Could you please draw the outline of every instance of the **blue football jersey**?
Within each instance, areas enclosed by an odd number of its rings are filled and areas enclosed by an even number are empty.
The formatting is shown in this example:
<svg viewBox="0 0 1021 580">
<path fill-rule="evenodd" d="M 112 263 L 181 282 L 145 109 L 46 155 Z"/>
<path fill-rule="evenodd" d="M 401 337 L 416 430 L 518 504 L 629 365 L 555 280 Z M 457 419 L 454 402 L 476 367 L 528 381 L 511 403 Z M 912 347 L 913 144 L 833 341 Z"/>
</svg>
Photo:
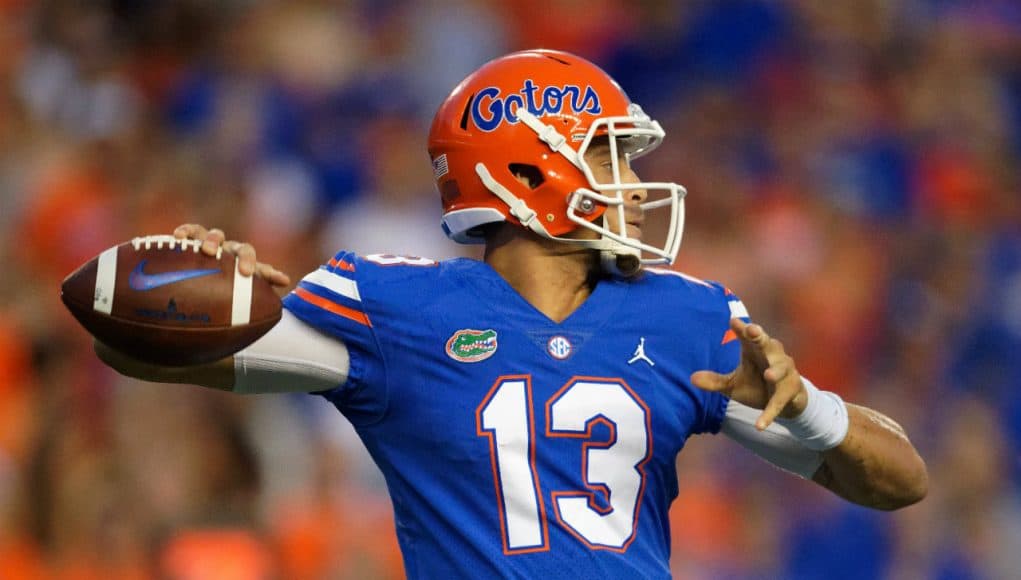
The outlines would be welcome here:
<svg viewBox="0 0 1021 580">
<path fill-rule="evenodd" d="M 346 383 L 322 394 L 352 422 L 386 480 L 395 510 L 397 534 L 409 578 L 669 578 L 670 536 L 668 510 L 677 493 L 675 457 L 691 434 L 719 431 L 728 399 L 690 386 L 689 377 L 696 370 L 731 371 L 738 362 L 741 347 L 727 327 L 732 316 L 748 316 L 738 299 L 721 286 L 666 271 L 649 270 L 632 280 L 605 279 L 570 317 L 557 324 L 535 309 L 485 263 L 464 259 L 441 262 L 392 256 L 360 256 L 341 252 L 320 269 L 306 276 L 283 304 L 304 322 L 345 342 L 350 353 L 350 375 Z"/>
</svg>

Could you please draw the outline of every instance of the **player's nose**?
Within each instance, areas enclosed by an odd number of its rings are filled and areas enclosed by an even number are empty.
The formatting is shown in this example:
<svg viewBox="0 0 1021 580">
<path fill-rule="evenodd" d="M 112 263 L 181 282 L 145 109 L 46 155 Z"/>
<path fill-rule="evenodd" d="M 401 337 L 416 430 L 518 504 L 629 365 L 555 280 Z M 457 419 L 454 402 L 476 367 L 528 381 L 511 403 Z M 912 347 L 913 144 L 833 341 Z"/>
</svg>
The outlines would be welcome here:
<svg viewBox="0 0 1021 580">
<path fill-rule="evenodd" d="M 648 193 L 646 189 L 635 189 L 624 190 L 622 196 L 626 203 L 630 204 L 639 205 L 647 199 Z M 621 176 L 622 183 L 633 184 L 640 183 L 640 179 L 631 167 L 625 167 Z"/>
<path fill-rule="evenodd" d="M 626 191 L 624 196 L 626 201 L 633 205 L 640 205 L 647 199 L 648 195 L 647 190 L 643 189 L 632 189 Z"/>
</svg>

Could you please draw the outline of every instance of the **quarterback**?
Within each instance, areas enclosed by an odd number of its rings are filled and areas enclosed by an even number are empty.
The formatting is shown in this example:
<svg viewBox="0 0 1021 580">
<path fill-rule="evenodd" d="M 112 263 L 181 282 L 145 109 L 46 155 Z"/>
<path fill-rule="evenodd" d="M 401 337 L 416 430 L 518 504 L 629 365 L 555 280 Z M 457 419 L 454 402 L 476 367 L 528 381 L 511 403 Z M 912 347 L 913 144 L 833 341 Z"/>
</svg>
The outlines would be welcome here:
<svg viewBox="0 0 1021 580">
<path fill-rule="evenodd" d="M 880 509 L 896 509 L 921 500 L 927 492 L 927 469 L 901 427 L 879 412 L 849 403 L 802 377 L 780 343 L 751 321 L 746 305 L 726 287 L 665 269 L 676 258 L 684 227 L 684 188 L 671 182 L 642 182 L 630 162 L 656 149 L 665 132 L 596 65 L 563 51 L 533 50 L 511 54 L 485 64 L 456 87 L 436 113 L 429 137 L 429 153 L 444 210 L 442 230 L 456 242 L 486 244 L 484 261 L 338 253 L 301 279 L 285 299 L 282 322 L 252 346 L 216 364 L 175 369 L 144 365 L 97 343 L 98 356 L 122 373 L 152 381 L 193 383 L 240 393 L 311 392 L 326 398 L 351 422 L 384 475 L 393 504 L 405 568 L 410 578 L 669 578 L 669 507 L 677 492 L 675 458 L 692 435 L 721 432 L 784 470 L 814 481 L 849 501 Z M 242 272 L 261 276 L 282 287 L 291 285 L 287 275 L 257 261 L 252 246 L 227 239 L 222 231 L 189 224 L 177 228 L 176 237 L 202 240 L 208 254 L 220 249 L 240 255 Z M 668 225 L 663 240 L 651 241 L 641 231 L 650 212 L 662 212 Z"/>
</svg>

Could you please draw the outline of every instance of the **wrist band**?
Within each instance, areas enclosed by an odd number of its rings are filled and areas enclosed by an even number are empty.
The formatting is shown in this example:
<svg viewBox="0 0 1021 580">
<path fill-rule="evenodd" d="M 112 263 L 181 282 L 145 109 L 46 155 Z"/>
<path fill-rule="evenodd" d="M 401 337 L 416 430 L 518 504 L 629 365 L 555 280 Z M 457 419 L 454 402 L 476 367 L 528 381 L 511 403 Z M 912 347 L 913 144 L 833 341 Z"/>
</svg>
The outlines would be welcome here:
<svg viewBox="0 0 1021 580">
<path fill-rule="evenodd" d="M 792 419 L 777 418 L 777 422 L 788 429 L 805 447 L 817 451 L 823 451 L 831 449 L 842 443 L 849 429 L 849 420 L 846 406 L 840 397 L 834 393 L 820 390 L 806 378 L 802 377 L 808 400 L 805 408 L 800 415 Z"/>
</svg>

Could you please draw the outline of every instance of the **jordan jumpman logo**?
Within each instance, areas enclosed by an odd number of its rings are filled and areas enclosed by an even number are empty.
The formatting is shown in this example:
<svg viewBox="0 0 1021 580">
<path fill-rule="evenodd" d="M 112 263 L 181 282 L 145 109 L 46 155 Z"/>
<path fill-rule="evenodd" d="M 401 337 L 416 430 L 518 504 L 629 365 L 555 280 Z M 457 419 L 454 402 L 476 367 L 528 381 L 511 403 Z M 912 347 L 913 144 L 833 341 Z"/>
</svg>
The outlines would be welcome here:
<svg viewBox="0 0 1021 580">
<path fill-rule="evenodd" d="M 628 364 L 632 364 L 637 361 L 642 360 L 646 362 L 651 366 L 655 366 L 655 364 L 645 353 L 645 337 L 641 337 L 638 345 L 632 357 L 628 362 Z"/>
</svg>

